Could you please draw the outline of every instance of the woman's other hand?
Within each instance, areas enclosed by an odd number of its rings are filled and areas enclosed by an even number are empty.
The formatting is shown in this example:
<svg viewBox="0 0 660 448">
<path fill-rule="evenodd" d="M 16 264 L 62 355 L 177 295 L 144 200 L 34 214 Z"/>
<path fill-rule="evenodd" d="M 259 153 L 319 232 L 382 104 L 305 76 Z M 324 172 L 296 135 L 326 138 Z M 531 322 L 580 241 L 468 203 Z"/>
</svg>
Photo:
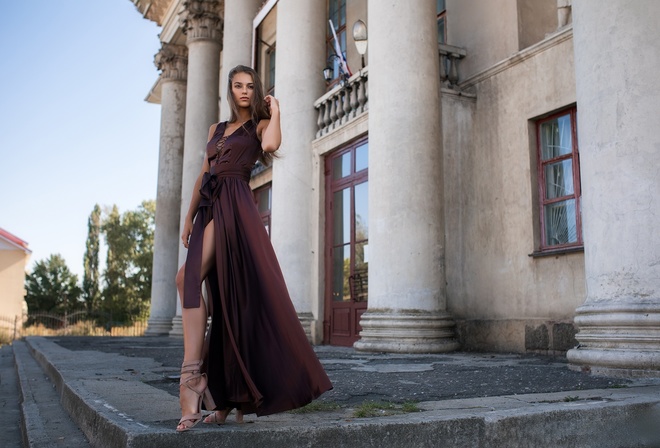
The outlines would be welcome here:
<svg viewBox="0 0 660 448">
<path fill-rule="evenodd" d="M 186 219 L 184 223 L 183 230 L 181 237 L 183 244 L 185 248 L 188 248 L 189 244 L 189 239 L 192 232 L 193 224 L 191 219 L 186 218 Z"/>
</svg>

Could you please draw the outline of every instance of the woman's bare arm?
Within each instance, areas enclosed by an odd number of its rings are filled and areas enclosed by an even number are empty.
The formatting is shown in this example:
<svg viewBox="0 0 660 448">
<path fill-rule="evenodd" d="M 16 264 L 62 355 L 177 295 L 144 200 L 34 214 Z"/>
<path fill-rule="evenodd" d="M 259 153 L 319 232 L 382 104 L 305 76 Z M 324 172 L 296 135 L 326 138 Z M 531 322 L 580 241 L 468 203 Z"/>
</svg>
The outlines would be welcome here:
<svg viewBox="0 0 660 448">
<path fill-rule="evenodd" d="M 279 105 L 279 101 L 275 98 L 269 95 L 265 97 L 270 107 L 271 116 L 270 120 L 263 120 L 260 122 L 261 128 L 261 142 L 263 151 L 268 152 L 273 152 L 280 148 L 281 140 L 280 113 Z"/>
</svg>

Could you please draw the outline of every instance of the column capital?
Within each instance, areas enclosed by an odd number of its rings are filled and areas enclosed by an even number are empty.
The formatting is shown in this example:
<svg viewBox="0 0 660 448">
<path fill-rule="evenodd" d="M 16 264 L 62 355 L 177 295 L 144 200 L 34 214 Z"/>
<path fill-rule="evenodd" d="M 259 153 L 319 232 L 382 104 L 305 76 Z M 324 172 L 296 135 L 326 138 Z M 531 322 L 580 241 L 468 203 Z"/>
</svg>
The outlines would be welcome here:
<svg viewBox="0 0 660 448">
<path fill-rule="evenodd" d="M 162 71 L 161 79 L 166 80 L 186 81 L 187 77 L 188 51 L 186 46 L 164 43 L 162 43 L 162 46 L 158 53 L 154 56 L 154 63 L 157 68 Z"/>
<path fill-rule="evenodd" d="M 224 7 L 224 0 L 185 0 L 180 12 L 181 26 L 184 34 L 186 34 L 188 43 L 197 40 L 210 40 L 220 42 L 222 38 L 223 24 L 222 14 Z"/>
</svg>

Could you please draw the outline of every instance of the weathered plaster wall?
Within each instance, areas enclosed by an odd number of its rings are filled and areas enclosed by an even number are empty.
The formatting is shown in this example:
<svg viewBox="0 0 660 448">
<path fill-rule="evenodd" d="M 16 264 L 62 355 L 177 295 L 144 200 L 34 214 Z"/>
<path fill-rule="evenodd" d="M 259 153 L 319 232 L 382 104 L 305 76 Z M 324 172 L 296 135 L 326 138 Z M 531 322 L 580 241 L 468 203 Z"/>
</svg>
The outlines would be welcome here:
<svg viewBox="0 0 660 448">
<path fill-rule="evenodd" d="M 477 93 L 474 99 L 453 95 L 445 91 L 443 95 L 443 113 L 446 237 L 447 291 L 449 312 L 459 321 L 459 331 L 465 348 L 521 351 L 542 349 L 543 344 L 532 341 L 538 326 L 547 323 L 548 349 L 552 350 L 553 322 L 571 322 L 576 309 L 585 298 L 584 258 L 582 253 L 536 258 L 528 256 L 535 248 L 537 225 L 535 166 L 535 118 L 573 104 L 575 100 L 572 36 L 570 30 L 526 51 L 466 82 Z"/>
</svg>

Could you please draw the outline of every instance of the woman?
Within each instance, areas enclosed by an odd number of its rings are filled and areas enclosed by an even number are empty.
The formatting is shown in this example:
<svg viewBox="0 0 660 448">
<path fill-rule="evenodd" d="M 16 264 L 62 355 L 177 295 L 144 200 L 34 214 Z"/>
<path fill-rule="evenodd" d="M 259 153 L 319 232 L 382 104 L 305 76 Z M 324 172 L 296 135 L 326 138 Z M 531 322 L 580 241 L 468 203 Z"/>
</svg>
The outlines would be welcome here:
<svg viewBox="0 0 660 448">
<path fill-rule="evenodd" d="M 205 423 L 223 423 L 233 408 L 237 410 L 237 422 L 242 422 L 243 413 L 255 413 L 260 416 L 301 407 L 333 387 L 308 342 L 289 297 L 283 277 L 248 184 L 252 167 L 259 158 L 267 164 L 281 144 L 279 101 L 270 95 L 264 98 L 262 84 L 256 72 L 247 66 L 237 66 L 229 72 L 227 99 L 231 110 L 231 120 L 211 126 L 202 170 L 195 184 L 189 210 L 183 227 L 182 240 L 188 251 L 186 263 L 178 272 L 176 282 L 183 306 L 184 360 L 181 371 L 180 400 L 182 416 L 176 431 L 187 431 L 202 420 L 202 400 L 207 410 L 216 410 L 204 419 Z M 201 295 L 201 284 L 204 279 L 207 285 L 208 309 L 213 321 L 206 335 L 207 305 Z"/>
</svg>

